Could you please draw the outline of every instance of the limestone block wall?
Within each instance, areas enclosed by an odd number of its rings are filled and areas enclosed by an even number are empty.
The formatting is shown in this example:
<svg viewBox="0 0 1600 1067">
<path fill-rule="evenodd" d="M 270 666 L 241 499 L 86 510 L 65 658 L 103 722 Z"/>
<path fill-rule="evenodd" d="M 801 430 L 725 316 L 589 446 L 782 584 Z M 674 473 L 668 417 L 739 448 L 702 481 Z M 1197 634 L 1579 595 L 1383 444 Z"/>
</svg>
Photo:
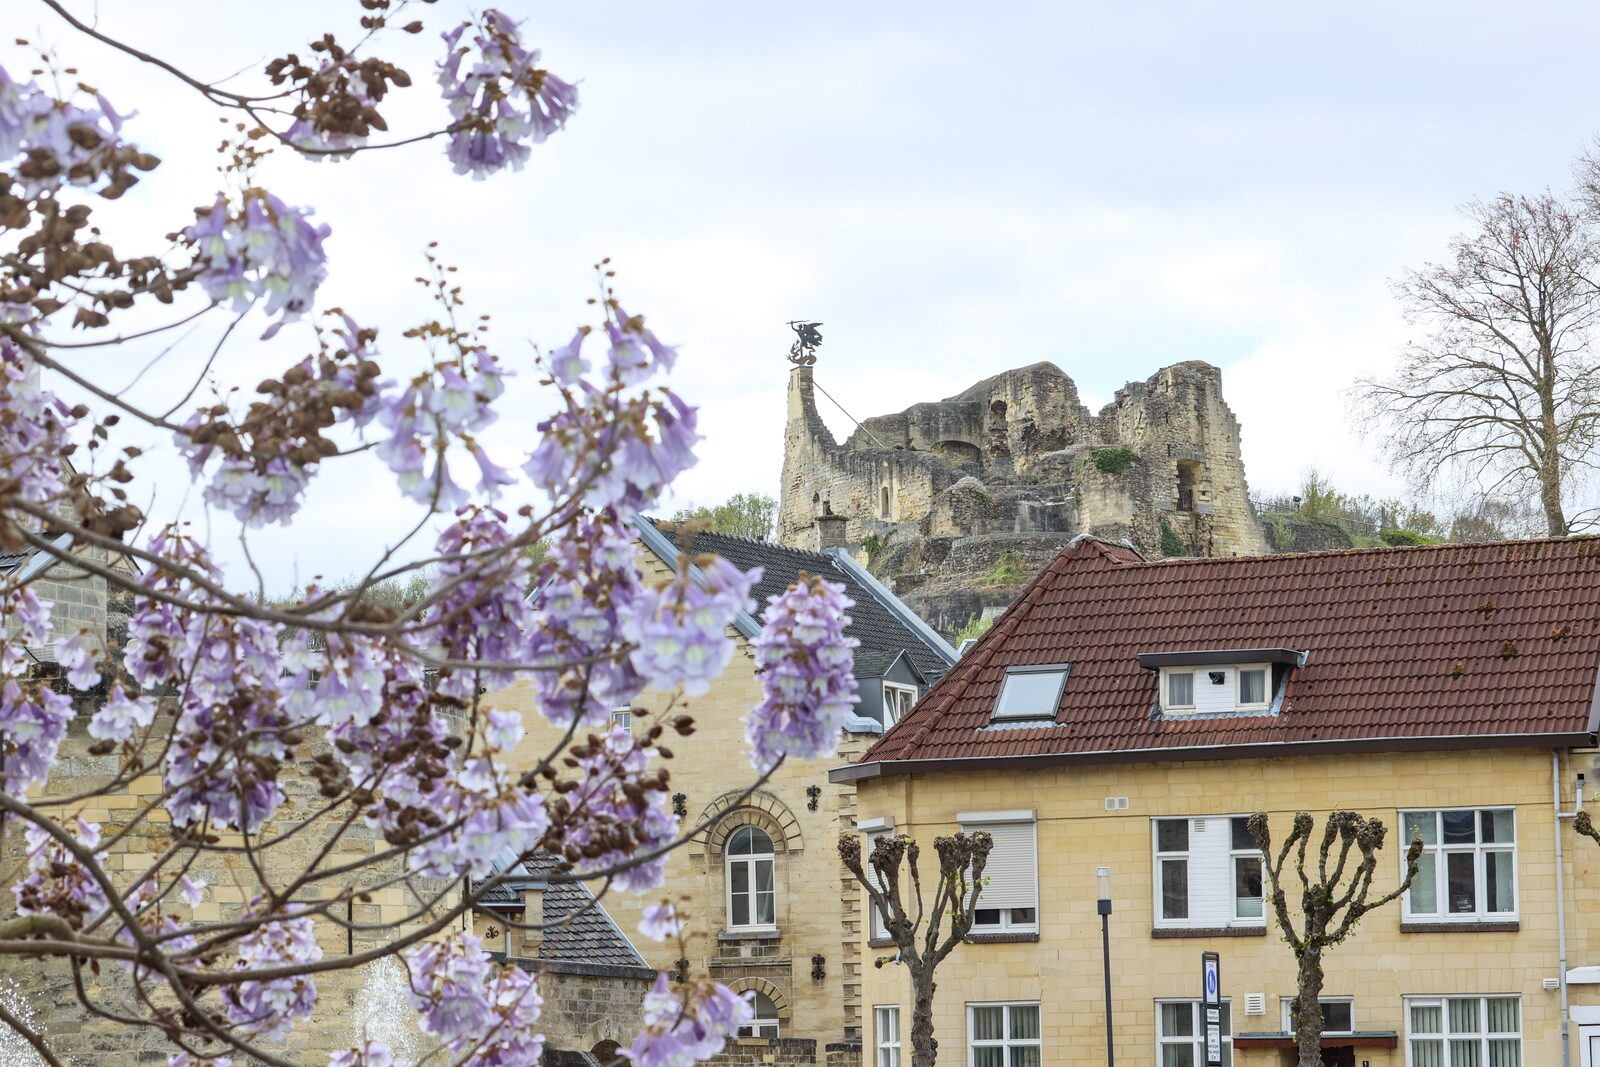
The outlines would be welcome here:
<svg viewBox="0 0 1600 1067">
<path fill-rule="evenodd" d="M 1522 1015 L 1522 1064 L 1560 1064 L 1560 999 L 1542 983 L 1559 975 L 1551 752 L 1544 750 L 1505 749 L 1203 762 L 1170 762 L 887 778 L 862 782 L 858 802 L 861 818 L 886 817 L 922 842 L 955 829 L 957 812 L 1031 810 L 1038 816 L 1039 935 L 1028 943 L 963 945 L 940 967 L 935 1017 L 941 1057 L 962 1061 L 967 1045 L 966 1002 L 1035 1001 L 1042 1005 L 1043 1062 L 1076 1062 L 1105 1055 L 1100 924 L 1096 909 L 1095 867 L 1111 867 L 1114 904 L 1110 927 L 1117 1060 L 1156 1062 L 1155 1001 L 1199 998 L 1199 953 L 1219 951 L 1224 996 L 1231 1000 L 1235 1033 L 1280 1030 L 1279 998 L 1294 993 L 1294 959 L 1272 919 L 1261 933 L 1223 937 L 1217 931 L 1155 937 L 1152 817 L 1238 814 L 1265 809 L 1280 840 L 1298 809 L 1322 819 L 1334 808 L 1380 817 L 1391 830 L 1375 884 L 1387 891 L 1400 877 L 1399 811 L 1411 809 L 1510 807 L 1515 810 L 1517 918 L 1478 929 L 1403 931 L 1398 903 L 1372 913 L 1325 958 L 1326 996 L 1354 996 L 1358 1029 L 1399 1033 L 1400 1048 L 1360 1048 L 1356 1059 L 1373 1067 L 1405 1067 L 1405 997 L 1412 995 L 1519 995 Z M 1565 828 L 1568 966 L 1600 964 L 1600 850 Z M 901 1004 L 902 1020 L 909 1019 L 909 997 L 901 969 L 866 970 L 864 1004 Z M 1559 776 L 1563 810 L 1572 810 L 1575 771 L 1593 766 L 1595 757 L 1564 758 Z M 1233 1061 L 1243 1067 L 1279 1067 L 1279 1051 L 1237 1049 Z M 1600 986 L 1572 985 L 1574 1008 L 1600 1008 Z M 1247 993 L 1264 994 L 1265 1015 L 1246 1014 Z M 1106 812 L 1105 797 L 1128 797 L 1127 811 Z M 865 1047 L 873 1048 L 870 1012 Z"/>
</svg>

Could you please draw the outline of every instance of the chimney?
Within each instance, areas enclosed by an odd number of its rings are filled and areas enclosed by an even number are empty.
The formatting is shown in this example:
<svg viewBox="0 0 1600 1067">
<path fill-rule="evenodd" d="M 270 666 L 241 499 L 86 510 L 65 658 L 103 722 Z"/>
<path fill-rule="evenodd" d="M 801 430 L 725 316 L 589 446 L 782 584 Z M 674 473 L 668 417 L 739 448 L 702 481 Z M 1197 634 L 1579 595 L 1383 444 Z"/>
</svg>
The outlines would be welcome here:
<svg viewBox="0 0 1600 1067">
<path fill-rule="evenodd" d="M 830 501 L 825 499 L 822 503 L 822 512 L 813 519 L 818 551 L 834 548 L 841 548 L 845 545 L 847 517 L 833 514 Z"/>
<path fill-rule="evenodd" d="M 523 923 L 542 926 L 544 921 L 543 900 L 546 884 L 541 880 L 534 882 L 524 883 L 522 890 L 524 908 L 523 915 Z M 520 941 L 519 956 L 530 959 L 538 957 L 544 933 L 543 929 L 523 929 L 517 931 Z"/>
</svg>

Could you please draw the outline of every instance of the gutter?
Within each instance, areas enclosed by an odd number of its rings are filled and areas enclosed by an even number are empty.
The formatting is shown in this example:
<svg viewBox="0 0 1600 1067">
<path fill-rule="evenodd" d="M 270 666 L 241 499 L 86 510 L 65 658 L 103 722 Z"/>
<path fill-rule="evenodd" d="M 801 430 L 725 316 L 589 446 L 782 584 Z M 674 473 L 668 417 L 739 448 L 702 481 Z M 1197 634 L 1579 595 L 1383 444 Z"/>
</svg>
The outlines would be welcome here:
<svg viewBox="0 0 1600 1067">
<path fill-rule="evenodd" d="M 847 765 L 829 770 L 829 781 L 838 784 L 891 776 L 978 771 L 989 773 L 997 771 L 1169 761 L 1217 761 L 1237 759 L 1348 754 L 1379 752 L 1444 751 L 1484 748 L 1530 747 L 1582 748 L 1595 746 L 1594 734 L 1583 732 L 1533 734 L 1496 734 L 1392 737 L 1279 742 L 1238 745 L 1168 746 L 1098 752 L 1074 752 L 1011 756 L 975 756 L 932 759 L 882 760 Z"/>
</svg>

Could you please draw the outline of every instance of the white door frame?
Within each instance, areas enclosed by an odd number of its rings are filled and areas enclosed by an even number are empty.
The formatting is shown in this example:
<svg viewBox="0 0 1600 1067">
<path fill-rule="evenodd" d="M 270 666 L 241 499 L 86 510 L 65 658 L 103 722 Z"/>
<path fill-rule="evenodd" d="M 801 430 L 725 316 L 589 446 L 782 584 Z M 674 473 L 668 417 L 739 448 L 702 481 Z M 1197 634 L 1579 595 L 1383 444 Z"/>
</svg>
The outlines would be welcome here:
<svg viewBox="0 0 1600 1067">
<path fill-rule="evenodd" d="M 1600 1067 L 1600 1006 L 1583 1005 L 1570 1007 L 1569 1011 L 1572 1039 L 1576 1043 L 1579 1054 L 1578 1063 L 1580 1067 Z M 1595 1050 L 1591 1053 L 1591 1044 Z"/>
</svg>

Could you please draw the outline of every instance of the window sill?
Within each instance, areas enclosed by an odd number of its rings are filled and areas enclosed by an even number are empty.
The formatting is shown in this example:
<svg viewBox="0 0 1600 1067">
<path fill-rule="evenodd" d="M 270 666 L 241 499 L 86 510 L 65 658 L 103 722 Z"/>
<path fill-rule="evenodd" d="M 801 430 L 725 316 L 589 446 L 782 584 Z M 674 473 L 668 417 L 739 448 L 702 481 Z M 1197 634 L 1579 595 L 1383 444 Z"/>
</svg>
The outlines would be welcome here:
<svg viewBox="0 0 1600 1067">
<path fill-rule="evenodd" d="M 781 930 L 775 926 L 766 928 L 743 928 L 719 931 L 718 936 L 718 941 L 775 940 L 781 938 Z"/>
<path fill-rule="evenodd" d="M 968 943 L 977 944 L 1036 943 L 1041 939 L 1038 931 L 1004 931 L 982 932 L 975 931 L 970 933 L 966 939 Z"/>
<path fill-rule="evenodd" d="M 892 939 L 886 938 L 873 938 L 868 940 L 868 947 L 876 949 L 881 948 L 893 948 L 897 946 Z"/>
<path fill-rule="evenodd" d="M 1487 920 L 1438 922 L 1403 920 L 1400 925 L 1400 932 L 1405 933 L 1515 933 L 1520 931 L 1520 920 Z"/>
<path fill-rule="evenodd" d="M 1257 926 L 1201 927 L 1190 928 L 1186 927 L 1153 927 L 1151 937 L 1157 939 L 1171 939 L 1201 937 L 1247 937 L 1266 936 L 1266 924 Z"/>
</svg>

